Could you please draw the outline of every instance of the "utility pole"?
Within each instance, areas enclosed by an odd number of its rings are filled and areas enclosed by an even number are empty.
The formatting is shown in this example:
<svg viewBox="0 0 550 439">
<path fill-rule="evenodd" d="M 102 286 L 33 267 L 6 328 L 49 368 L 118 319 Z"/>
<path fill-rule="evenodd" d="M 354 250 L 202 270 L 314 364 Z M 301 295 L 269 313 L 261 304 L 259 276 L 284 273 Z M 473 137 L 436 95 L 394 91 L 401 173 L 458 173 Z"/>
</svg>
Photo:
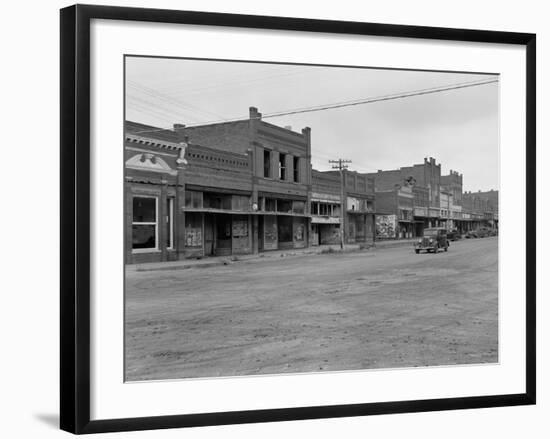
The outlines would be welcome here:
<svg viewBox="0 0 550 439">
<path fill-rule="evenodd" d="M 341 204 L 340 213 L 340 244 L 342 250 L 344 248 L 345 220 L 345 208 L 344 183 L 344 170 L 348 168 L 347 163 L 351 163 L 351 160 L 337 159 L 339 160 L 329 160 L 329 163 L 333 164 L 332 169 L 339 169 L 340 179 L 340 206 Z"/>
</svg>

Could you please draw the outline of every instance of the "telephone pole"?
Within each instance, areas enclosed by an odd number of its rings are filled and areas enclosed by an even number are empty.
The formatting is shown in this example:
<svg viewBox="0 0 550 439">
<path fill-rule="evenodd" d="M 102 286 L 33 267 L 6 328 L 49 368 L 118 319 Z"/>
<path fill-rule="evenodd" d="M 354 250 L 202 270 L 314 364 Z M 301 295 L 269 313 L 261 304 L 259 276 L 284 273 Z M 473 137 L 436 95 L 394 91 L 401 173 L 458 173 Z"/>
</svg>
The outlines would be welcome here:
<svg viewBox="0 0 550 439">
<path fill-rule="evenodd" d="M 343 171 L 348 168 L 347 163 L 351 163 L 351 160 L 337 159 L 339 160 L 329 160 L 329 163 L 331 163 L 333 169 L 338 169 L 340 176 L 340 245 L 342 250 L 344 248 L 345 228 L 345 208 L 344 183 L 344 175 Z"/>
</svg>

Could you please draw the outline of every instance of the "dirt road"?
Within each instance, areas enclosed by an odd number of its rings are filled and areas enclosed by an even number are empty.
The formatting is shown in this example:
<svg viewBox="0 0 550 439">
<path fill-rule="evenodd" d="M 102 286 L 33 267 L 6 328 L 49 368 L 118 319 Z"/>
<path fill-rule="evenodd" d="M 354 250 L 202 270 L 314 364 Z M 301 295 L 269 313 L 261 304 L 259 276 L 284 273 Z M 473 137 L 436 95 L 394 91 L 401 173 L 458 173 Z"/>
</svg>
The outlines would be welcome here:
<svg viewBox="0 0 550 439">
<path fill-rule="evenodd" d="M 126 380 L 138 380 L 322 371 L 496 362 L 498 358 L 498 340 L 497 237 L 454 242 L 447 253 L 415 255 L 412 248 L 405 247 L 345 254 L 329 254 L 234 263 L 229 266 L 150 272 L 128 272 L 126 282 Z"/>
</svg>

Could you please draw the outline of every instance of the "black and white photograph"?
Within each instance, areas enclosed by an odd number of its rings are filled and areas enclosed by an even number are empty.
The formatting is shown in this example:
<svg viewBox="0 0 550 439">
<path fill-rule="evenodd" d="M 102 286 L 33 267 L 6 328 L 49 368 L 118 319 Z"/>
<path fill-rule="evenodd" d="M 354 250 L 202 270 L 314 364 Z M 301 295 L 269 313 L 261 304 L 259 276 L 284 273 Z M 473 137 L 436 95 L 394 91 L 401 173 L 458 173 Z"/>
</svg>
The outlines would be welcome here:
<svg viewBox="0 0 550 439">
<path fill-rule="evenodd" d="M 124 256 L 124 381 L 164 380 L 494 364 L 499 362 L 499 73 L 492 72 L 429 71 L 368 66 L 294 64 L 236 60 L 160 57 L 136 54 L 124 56 Z"/>
</svg>

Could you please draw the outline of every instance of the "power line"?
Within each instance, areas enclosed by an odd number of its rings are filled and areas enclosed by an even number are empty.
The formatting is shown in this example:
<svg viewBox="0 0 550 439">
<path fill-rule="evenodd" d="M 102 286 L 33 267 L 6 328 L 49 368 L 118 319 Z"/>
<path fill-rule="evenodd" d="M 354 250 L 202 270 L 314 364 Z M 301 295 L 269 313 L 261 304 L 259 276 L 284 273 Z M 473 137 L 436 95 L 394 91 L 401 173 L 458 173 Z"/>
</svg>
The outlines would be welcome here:
<svg viewBox="0 0 550 439">
<path fill-rule="evenodd" d="M 323 111 L 373 103 L 400 99 L 437 93 L 460 89 L 475 87 L 499 82 L 498 78 L 487 80 L 453 84 L 446 86 L 416 90 L 413 91 L 361 99 L 360 100 L 348 101 L 311 107 L 301 108 L 265 114 L 261 115 L 263 119 L 268 118 L 278 117 L 303 113 Z M 246 120 L 242 118 L 230 118 L 232 119 L 217 120 L 201 123 L 186 125 L 189 127 L 205 125 L 219 123 Z M 136 134 L 148 132 L 164 131 L 172 127 L 149 130 L 144 130 L 136 133 Z"/>
<path fill-rule="evenodd" d="M 450 86 L 418 90 L 405 93 L 381 96 L 376 97 L 325 105 L 314 107 L 310 107 L 274 113 L 263 115 L 263 118 L 277 117 L 302 113 L 319 111 L 342 108 L 346 107 L 378 102 L 392 100 L 437 93 L 447 91 L 472 87 L 494 83 L 498 82 L 498 78 L 481 82 L 463 83 Z"/>
<path fill-rule="evenodd" d="M 177 107 L 184 108 L 184 111 L 194 110 L 217 117 L 223 119 L 221 115 L 195 106 L 184 102 L 180 99 L 175 99 L 160 92 L 154 89 L 137 83 L 130 80 L 127 81 L 128 86 L 133 88 L 140 92 L 148 95 L 154 98 L 159 99 L 165 102 L 170 105 Z"/>
</svg>

